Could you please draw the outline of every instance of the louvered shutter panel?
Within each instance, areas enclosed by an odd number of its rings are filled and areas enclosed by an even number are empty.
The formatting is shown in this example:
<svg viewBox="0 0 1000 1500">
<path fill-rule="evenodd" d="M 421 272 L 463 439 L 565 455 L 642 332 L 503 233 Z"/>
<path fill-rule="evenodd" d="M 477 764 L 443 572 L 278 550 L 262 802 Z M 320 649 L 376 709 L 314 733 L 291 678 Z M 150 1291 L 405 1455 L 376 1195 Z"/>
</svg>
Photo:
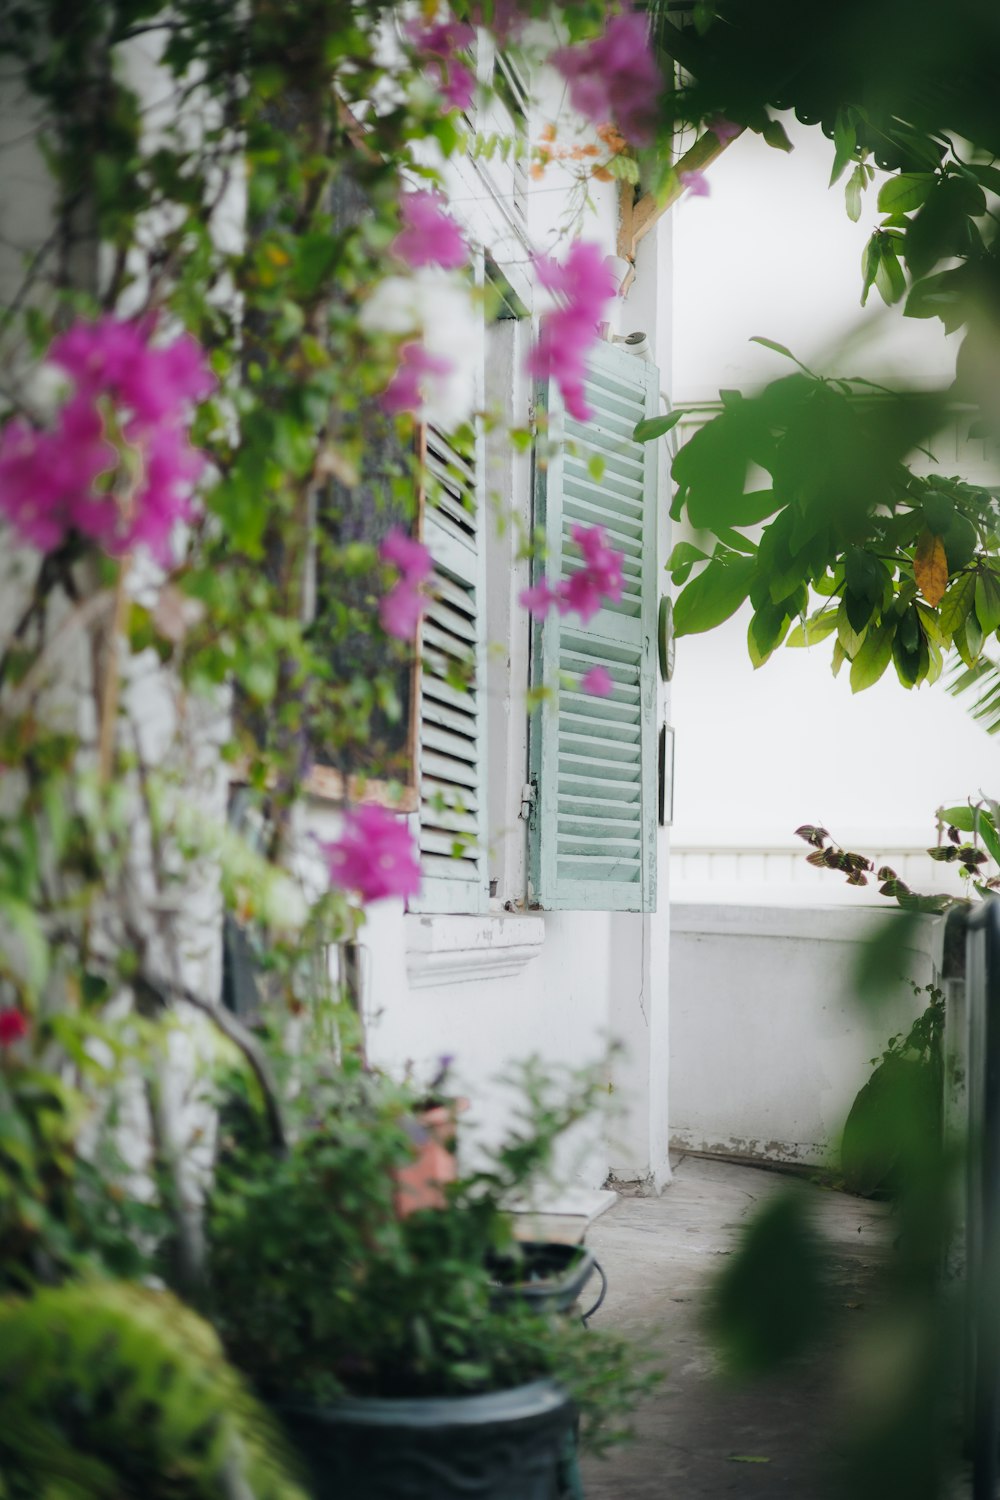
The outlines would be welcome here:
<svg viewBox="0 0 1000 1500">
<path fill-rule="evenodd" d="M 535 791 L 529 851 L 529 903 L 546 908 L 653 911 L 656 897 L 656 820 L 655 657 L 657 446 L 632 440 L 634 425 L 658 410 L 658 375 L 653 365 L 602 342 L 589 361 L 586 389 L 592 420 L 580 424 L 566 413 L 553 386 L 543 394 L 549 413 L 550 457 L 536 477 L 536 520 L 543 526 L 548 551 L 543 568 L 550 580 L 567 578 L 583 562 L 570 534 L 575 523 L 605 526 L 610 545 L 624 554 L 624 587 L 621 602 L 607 604 L 584 626 L 576 613 L 560 617 L 554 610 L 535 628 L 532 682 L 550 689 L 532 714 L 530 742 L 531 773 Z M 606 667 L 615 685 L 610 698 L 584 694 L 577 684 L 586 671 L 597 665 Z M 604 465 L 598 479 L 590 462 L 597 457 Z"/>
<path fill-rule="evenodd" d="M 411 910 L 463 913 L 482 911 L 487 905 L 485 833 L 485 614 L 484 567 L 476 456 L 464 457 L 437 430 L 426 430 L 426 461 L 430 479 L 423 523 L 424 540 L 434 558 L 433 600 L 422 623 L 419 710 L 420 826 L 419 839 L 423 880 L 421 894 L 410 902 Z"/>
</svg>

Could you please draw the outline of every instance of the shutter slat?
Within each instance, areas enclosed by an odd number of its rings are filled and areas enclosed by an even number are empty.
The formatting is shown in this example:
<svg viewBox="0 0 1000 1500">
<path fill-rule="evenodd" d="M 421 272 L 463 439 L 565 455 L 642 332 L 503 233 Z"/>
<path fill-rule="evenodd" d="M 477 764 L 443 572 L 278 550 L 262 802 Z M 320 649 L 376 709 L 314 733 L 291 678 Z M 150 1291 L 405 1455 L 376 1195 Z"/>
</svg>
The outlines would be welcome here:
<svg viewBox="0 0 1000 1500">
<path fill-rule="evenodd" d="M 424 690 L 421 695 L 421 718 L 424 722 L 450 729 L 456 733 L 474 735 L 476 727 L 475 713 L 463 712 L 438 702 Z"/>
<path fill-rule="evenodd" d="M 427 748 L 439 751 L 474 766 L 476 762 L 478 748 L 475 736 L 470 737 L 458 735 L 427 722 L 423 727 L 423 743 Z"/>
<path fill-rule="evenodd" d="M 636 444 L 618 434 L 610 432 L 602 432 L 596 425 L 588 429 L 571 421 L 566 421 L 568 435 L 576 440 L 576 447 L 591 455 L 595 454 L 603 458 L 607 469 L 625 476 L 635 484 L 637 492 L 641 498 L 644 467 L 642 458 L 635 456 Z M 570 449 L 568 456 L 578 462 L 582 455 Z"/>
<path fill-rule="evenodd" d="M 585 757 L 600 756 L 606 761 L 639 766 L 641 755 L 641 748 L 636 735 L 634 743 L 593 734 L 577 734 L 564 731 L 561 727 L 559 736 L 560 762 L 567 756 L 581 755 Z"/>
<path fill-rule="evenodd" d="M 422 793 L 424 801 L 434 815 L 433 801 L 439 799 L 448 809 L 456 811 L 460 814 L 466 812 L 473 816 L 478 812 L 479 802 L 476 790 L 457 786 L 436 778 L 430 772 L 422 776 Z"/>
<path fill-rule="evenodd" d="M 641 862 L 639 858 L 616 857 L 612 860 L 597 858 L 587 855 L 560 855 L 558 862 L 559 875 L 569 880 L 581 880 L 606 882 L 627 881 L 639 884 L 641 877 Z"/>
<path fill-rule="evenodd" d="M 561 848 L 564 836 L 575 835 L 585 836 L 589 842 L 596 842 L 605 836 L 622 839 L 632 839 L 639 830 L 638 819 L 603 819 L 600 825 L 600 832 L 595 836 L 593 821 L 588 817 L 572 817 L 560 815 L 558 825 Z"/>
<path fill-rule="evenodd" d="M 462 838 L 454 838 L 446 832 L 438 833 L 427 827 L 422 827 L 420 841 L 421 852 L 433 855 L 442 855 L 449 859 L 468 864 L 477 864 L 477 854 L 469 850 Z M 452 871 L 453 877 L 456 871 Z"/>
</svg>

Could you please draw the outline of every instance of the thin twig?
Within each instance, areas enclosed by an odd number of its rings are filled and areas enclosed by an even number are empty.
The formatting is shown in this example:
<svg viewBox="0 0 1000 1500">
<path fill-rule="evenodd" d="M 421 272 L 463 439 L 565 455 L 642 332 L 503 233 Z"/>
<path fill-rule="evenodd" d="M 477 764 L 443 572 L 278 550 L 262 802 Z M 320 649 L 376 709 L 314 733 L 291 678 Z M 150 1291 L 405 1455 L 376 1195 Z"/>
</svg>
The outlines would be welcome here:
<svg viewBox="0 0 1000 1500">
<path fill-rule="evenodd" d="M 161 977 L 143 973 L 134 982 L 137 993 L 143 992 L 164 1007 L 171 1000 L 181 1000 L 208 1017 L 217 1030 L 235 1045 L 248 1063 L 261 1089 L 274 1149 L 280 1155 L 287 1154 L 288 1140 L 277 1085 L 262 1047 L 253 1036 L 232 1013 L 199 996 L 183 984 L 174 983 Z"/>
<path fill-rule="evenodd" d="M 100 699 L 100 717 L 98 747 L 99 778 L 102 784 L 107 784 L 111 774 L 121 679 L 119 642 L 123 630 L 127 597 L 126 585 L 131 559 L 127 556 L 121 560 L 114 598 L 114 612 L 107 643 L 103 686 Z"/>
</svg>

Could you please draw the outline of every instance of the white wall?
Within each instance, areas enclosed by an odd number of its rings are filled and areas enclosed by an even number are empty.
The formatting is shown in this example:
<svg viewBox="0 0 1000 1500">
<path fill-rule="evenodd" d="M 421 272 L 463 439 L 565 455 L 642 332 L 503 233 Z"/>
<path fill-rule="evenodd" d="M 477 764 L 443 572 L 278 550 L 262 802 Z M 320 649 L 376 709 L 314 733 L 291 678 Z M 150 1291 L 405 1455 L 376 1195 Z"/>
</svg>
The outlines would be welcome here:
<svg viewBox="0 0 1000 1500">
<path fill-rule="evenodd" d="M 934 809 L 1000 785 L 997 747 L 940 686 L 906 692 L 891 668 L 875 687 L 853 698 L 845 672 L 831 678 L 829 641 L 808 651 L 783 649 L 755 673 L 745 649 L 749 604 L 720 629 L 679 641 L 672 710 L 677 731 L 674 847 L 749 846 L 757 852 L 792 847 L 789 836 L 800 823 L 821 823 L 847 846 L 919 849 L 935 842 Z M 879 378 L 895 375 L 919 385 L 947 384 L 953 376 L 956 338 L 945 339 L 937 322 L 902 318 L 899 309 L 886 310 L 874 289 L 864 310 L 860 306 L 860 252 L 877 219 L 874 187 L 865 195 L 860 223 L 849 222 L 840 185 L 827 189 L 833 149 L 822 133 L 785 121 L 796 147 L 789 157 L 745 133 L 709 168 L 710 197 L 684 199 L 675 210 L 675 316 L 673 344 L 675 404 L 715 399 L 721 387 L 750 388 L 791 371 L 788 362 L 747 340 L 758 333 L 783 343 L 816 369 Z M 980 442 L 959 454 L 953 433 L 936 444 L 941 472 L 994 481 Z M 865 891 L 842 891 L 837 876 L 811 871 L 801 861 L 805 900 L 866 899 Z M 731 860 L 714 871 L 717 899 L 739 898 L 740 882 L 757 883 L 762 872 L 752 859 L 743 859 L 738 873 Z M 702 897 L 708 875 L 704 862 L 686 860 L 678 890 Z M 932 889 L 944 889 L 934 868 L 924 870 Z M 789 877 L 781 896 L 794 896 L 798 875 Z"/>
<path fill-rule="evenodd" d="M 677 903 L 671 911 L 672 951 L 670 1118 L 674 1147 L 775 1161 L 830 1165 L 835 1157 L 839 1135 L 856 1093 L 870 1075 L 870 1061 L 926 1007 L 927 996 L 915 997 L 906 980 L 924 985 L 931 981 L 935 923 L 929 919 L 898 956 L 899 982 L 884 1005 L 873 1012 L 862 1008 L 852 990 L 852 975 L 859 944 L 889 915 L 816 907 L 786 909 Z"/>
</svg>

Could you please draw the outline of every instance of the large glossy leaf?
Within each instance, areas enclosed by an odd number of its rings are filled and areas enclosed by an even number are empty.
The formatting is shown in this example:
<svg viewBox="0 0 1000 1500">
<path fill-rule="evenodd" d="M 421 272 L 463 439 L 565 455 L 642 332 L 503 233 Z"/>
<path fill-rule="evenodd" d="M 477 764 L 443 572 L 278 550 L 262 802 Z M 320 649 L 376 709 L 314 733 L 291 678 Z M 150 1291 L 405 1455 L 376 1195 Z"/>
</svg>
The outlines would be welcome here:
<svg viewBox="0 0 1000 1500">
<path fill-rule="evenodd" d="M 754 558 L 728 556 L 725 560 L 713 559 L 703 571 L 684 588 L 675 603 L 675 632 L 678 637 L 710 630 L 730 617 L 746 599 L 756 564 Z"/>
<path fill-rule="evenodd" d="M 887 617 L 876 625 L 871 625 L 852 663 L 850 679 L 852 693 L 862 691 L 871 686 L 881 678 L 892 657 L 892 647 L 895 630 L 895 621 Z"/>
<path fill-rule="evenodd" d="M 636 424 L 632 435 L 635 442 L 647 442 L 664 435 L 672 429 L 686 414 L 682 411 L 675 411 L 668 414 L 643 420 Z"/>
<path fill-rule="evenodd" d="M 934 186 L 937 177 L 932 173 L 911 173 L 901 172 L 890 178 L 881 186 L 876 204 L 880 212 L 890 214 L 906 214 L 920 207 L 926 200 Z"/>
<path fill-rule="evenodd" d="M 989 635 L 1000 627 L 1000 579 L 990 569 L 985 569 L 977 576 L 975 588 L 975 603 L 976 615 L 985 635 Z"/>
<path fill-rule="evenodd" d="M 939 618 L 942 631 L 947 635 L 953 635 L 956 630 L 965 620 L 974 604 L 976 580 L 974 573 L 967 573 L 959 576 L 951 585 L 940 603 Z"/>
</svg>

